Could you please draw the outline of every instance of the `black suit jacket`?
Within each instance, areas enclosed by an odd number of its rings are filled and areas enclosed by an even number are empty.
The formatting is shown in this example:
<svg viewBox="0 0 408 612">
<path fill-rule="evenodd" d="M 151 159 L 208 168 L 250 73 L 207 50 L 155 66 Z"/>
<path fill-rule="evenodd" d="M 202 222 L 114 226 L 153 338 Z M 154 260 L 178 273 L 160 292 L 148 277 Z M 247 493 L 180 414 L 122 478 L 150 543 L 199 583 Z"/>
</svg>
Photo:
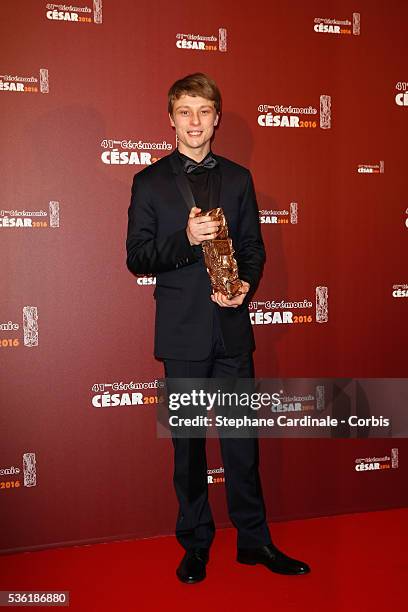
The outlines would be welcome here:
<svg viewBox="0 0 408 612">
<path fill-rule="evenodd" d="M 221 156 L 214 155 L 219 163 L 220 184 L 213 192 L 210 207 L 222 206 L 226 217 L 235 252 L 240 278 L 250 283 L 250 291 L 240 308 L 221 308 L 210 300 L 211 286 L 201 253 L 201 247 L 190 246 L 186 233 L 189 211 L 194 204 L 189 186 L 176 151 L 136 174 L 133 181 L 131 201 L 128 213 L 127 256 L 127 267 L 135 274 L 155 274 L 157 279 L 154 295 L 156 302 L 155 343 L 154 355 L 160 358 L 186 360 L 202 360 L 209 356 L 211 349 L 214 308 L 218 309 L 223 338 L 229 356 L 254 350 L 254 339 L 247 304 L 259 281 L 265 258 L 265 252 L 259 226 L 258 209 L 251 174 L 247 169 Z"/>
</svg>

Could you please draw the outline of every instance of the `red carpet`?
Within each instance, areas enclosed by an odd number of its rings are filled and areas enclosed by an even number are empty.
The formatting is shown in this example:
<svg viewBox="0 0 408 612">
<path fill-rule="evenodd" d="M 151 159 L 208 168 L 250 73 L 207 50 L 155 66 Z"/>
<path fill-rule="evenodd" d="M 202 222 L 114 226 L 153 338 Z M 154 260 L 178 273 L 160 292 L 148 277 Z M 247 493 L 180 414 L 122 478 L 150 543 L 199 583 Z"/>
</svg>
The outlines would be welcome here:
<svg viewBox="0 0 408 612">
<path fill-rule="evenodd" d="M 195 585 L 185 585 L 176 580 L 175 569 L 183 553 L 174 537 L 168 537 L 82 546 L 0 556 L 0 590 L 70 590 L 70 610 L 92 612 L 112 612 L 169 610 L 218 612 L 219 611 L 282 610 L 340 612 L 377 612 L 406 610 L 408 566 L 406 553 L 407 539 L 408 509 L 392 510 L 270 524 L 274 543 L 286 553 L 309 563 L 312 569 L 310 575 L 290 577 L 275 575 L 262 566 L 244 566 L 235 562 L 235 529 L 219 530 L 215 539 L 205 581 Z"/>
</svg>

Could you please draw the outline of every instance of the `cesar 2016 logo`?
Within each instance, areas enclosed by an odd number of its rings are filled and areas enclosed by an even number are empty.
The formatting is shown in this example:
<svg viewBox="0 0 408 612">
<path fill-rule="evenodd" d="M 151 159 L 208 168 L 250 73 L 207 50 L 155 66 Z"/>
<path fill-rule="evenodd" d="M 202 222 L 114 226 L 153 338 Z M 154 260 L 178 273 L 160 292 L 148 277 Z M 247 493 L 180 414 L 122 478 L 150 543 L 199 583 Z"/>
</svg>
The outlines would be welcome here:
<svg viewBox="0 0 408 612">
<path fill-rule="evenodd" d="M 328 286 L 317 286 L 315 289 L 315 303 L 314 305 L 312 300 L 306 299 L 294 302 L 283 300 L 252 301 L 249 305 L 251 325 L 297 324 L 328 323 Z M 313 318 L 312 311 L 313 305 L 315 306 L 315 314 Z"/>
<path fill-rule="evenodd" d="M 257 122 L 260 127 L 304 128 L 312 129 L 319 127 L 322 129 L 330 129 L 332 120 L 331 95 L 322 94 L 319 99 L 320 101 L 319 110 L 311 105 L 304 107 L 299 107 L 291 105 L 287 106 L 280 104 L 260 104 L 257 109 L 260 114 L 258 115 Z"/>
<path fill-rule="evenodd" d="M 24 306 L 22 310 L 23 318 L 23 345 L 26 347 L 37 347 L 39 343 L 38 309 L 36 306 L 35 306 Z M 0 338 L 0 348 L 15 348 L 21 346 L 21 339 L 16 332 L 20 330 L 20 325 L 12 321 L 9 321 L 5 323 L 0 323 L 0 331 L 2 335 Z M 11 334 L 15 337 L 3 337 L 3 334 Z"/>
<path fill-rule="evenodd" d="M 37 477 L 36 456 L 34 452 L 25 452 L 22 457 L 23 481 L 24 487 L 35 487 L 37 484 Z M 7 468 L 0 468 L 0 477 L 11 477 L 11 480 L 1 480 L 1 489 L 16 489 L 21 486 L 21 482 L 19 478 L 21 471 L 19 467 L 12 466 Z"/>
<path fill-rule="evenodd" d="M 214 51 L 227 52 L 227 28 L 219 28 L 218 33 L 218 37 L 215 35 L 205 36 L 198 34 L 192 34 L 176 33 L 176 46 L 178 49 L 198 51 Z"/>
<path fill-rule="evenodd" d="M 46 18 L 51 21 L 59 21 L 81 23 L 92 23 L 92 19 L 88 14 L 92 13 L 92 9 L 87 6 L 83 7 L 61 4 L 46 3 Z M 93 24 L 102 24 L 102 0 L 93 0 Z"/>
<path fill-rule="evenodd" d="M 48 69 L 42 68 L 39 71 L 39 79 L 35 76 L 25 76 L 5 74 L 0 75 L 0 91 L 24 93 L 38 93 L 49 94 L 49 76 Z"/>
<path fill-rule="evenodd" d="M 395 101 L 396 105 L 404 107 L 408 107 L 408 83 L 406 82 L 401 81 L 396 84 L 395 88 L 398 92 L 395 96 Z"/>
</svg>

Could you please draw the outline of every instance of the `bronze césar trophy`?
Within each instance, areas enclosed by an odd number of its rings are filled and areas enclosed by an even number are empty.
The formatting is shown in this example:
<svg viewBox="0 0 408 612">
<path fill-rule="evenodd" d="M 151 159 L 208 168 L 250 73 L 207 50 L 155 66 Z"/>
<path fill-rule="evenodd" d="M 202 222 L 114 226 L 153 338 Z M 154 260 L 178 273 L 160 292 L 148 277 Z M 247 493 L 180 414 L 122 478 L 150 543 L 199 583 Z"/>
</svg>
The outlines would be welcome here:
<svg viewBox="0 0 408 612">
<path fill-rule="evenodd" d="M 220 292 L 229 299 L 237 296 L 243 293 L 242 289 L 243 285 L 238 275 L 238 268 L 232 243 L 232 239 L 228 237 L 228 226 L 222 208 L 215 208 L 208 211 L 203 211 L 197 216 L 210 216 L 212 221 L 216 221 L 220 224 L 215 238 L 202 242 L 202 246 L 205 264 L 209 275 L 213 292 Z"/>
</svg>

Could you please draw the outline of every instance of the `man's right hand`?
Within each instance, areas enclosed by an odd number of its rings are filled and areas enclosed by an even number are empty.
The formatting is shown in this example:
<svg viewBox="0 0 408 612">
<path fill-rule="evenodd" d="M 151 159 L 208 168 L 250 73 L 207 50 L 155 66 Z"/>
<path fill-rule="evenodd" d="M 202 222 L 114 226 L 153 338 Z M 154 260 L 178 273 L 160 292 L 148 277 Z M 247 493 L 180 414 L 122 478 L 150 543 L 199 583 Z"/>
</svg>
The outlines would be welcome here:
<svg viewBox="0 0 408 612">
<path fill-rule="evenodd" d="M 201 211 L 201 209 L 197 207 L 193 207 L 190 212 L 189 217 L 188 224 L 186 228 L 186 233 L 190 243 L 190 245 L 200 245 L 204 240 L 215 239 L 217 232 L 220 222 L 212 221 L 210 216 L 207 215 L 203 216 L 197 216 Z"/>
</svg>

